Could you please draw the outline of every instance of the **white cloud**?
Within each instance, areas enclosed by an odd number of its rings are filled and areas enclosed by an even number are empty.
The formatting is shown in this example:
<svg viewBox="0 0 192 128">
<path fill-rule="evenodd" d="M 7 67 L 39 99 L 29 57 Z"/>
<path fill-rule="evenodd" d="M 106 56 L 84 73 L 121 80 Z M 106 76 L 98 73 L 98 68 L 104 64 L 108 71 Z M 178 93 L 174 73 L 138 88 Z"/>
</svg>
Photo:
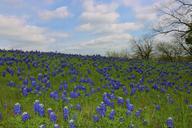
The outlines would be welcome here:
<svg viewBox="0 0 192 128">
<path fill-rule="evenodd" d="M 135 16 L 138 20 L 145 21 L 155 20 L 157 17 L 157 10 L 156 6 L 160 3 L 159 1 L 155 1 L 152 5 L 145 5 L 141 4 L 141 1 L 137 0 L 122 0 L 122 2 L 121 2 L 123 6 L 126 6 L 132 8 L 135 13 Z"/>
<path fill-rule="evenodd" d="M 126 22 L 124 23 L 119 23 L 103 24 L 91 24 L 89 23 L 80 25 L 77 29 L 78 31 L 85 32 L 92 32 L 96 34 L 109 34 L 118 33 L 122 33 L 130 31 L 134 31 L 142 28 L 143 26 L 143 24 L 139 23 L 130 22 Z"/>
<path fill-rule="evenodd" d="M 127 34 L 113 34 L 111 35 L 99 37 L 95 39 L 93 39 L 83 42 L 77 43 L 79 44 L 75 44 L 72 46 L 66 47 L 64 51 L 64 52 L 73 53 L 90 54 L 99 54 L 104 55 L 107 51 L 116 50 L 114 51 L 119 51 L 123 49 L 130 49 L 131 44 L 129 42 L 134 38 L 131 35 Z"/>
<path fill-rule="evenodd" d="M 30 25 L 27 24 L 24 19 L 20 19 L 16 17 L 13 17 L 0 15 L 0 34 L 1 38 L 6 38 L 15 41 L 19 40 L 23 42 L 27 42 L 40 43 L 47 42 L 48 40 L 52 42 L 54 40 L 52 39 L 47 37 L 43 34 L 45 31 L 45 29 L 41 28 L 36 26 Z"/>
<path fill-rule="evenodd" d="M 137 6 L 139 3 L 139 1 L 137 0 L 122 0 L 121 3 L 125 6 Z"/>
<path fill-rule="evenodd" d="M 143 6 L 138 7 L 134 7 L 136 8 L 134 9 L 136 14 L 136 18 L 138 18 L 140 20 L 146 20 L 150 21 L 151 20 L 155 20 L 157 17 L 157 8 L 153 5 L 149 6 L 145 6 L 141 7 Z"/>
<path fill-rule="evenodd" d="M 52 3 L 56 0 L 43 0 L 48 3 Z"/>
<path fill-rule="evenodd" d="M 63 7 L 56 8 L 55 10 L 46 10 L 39 13 L 40 18 L 45 19 L 43 20 L 48 20 L 56 18 L 61 18 L 61 19 L 65 18 L 69 16 L 69 13 L 67 7 L 63 6 Z"/>
<path fill-rule="evenodd" d="M 83 32 L 88 32 L 94 34 L 95 37 L 87 41 L 81 42 L 72 46 L 65 48 L 69 51 L 78 51 L 82 53 L 91 53 L 95 54 L 96 53 L 105 54 L 106 51 L 113 50 L 121 50 L 127 48 L 129 48 L 130 44 L 128 42 L 133 39 L 132 35 L 129 34 L 130 31 L 134 31 L 142 28 L 143 24 L 140 22 L 119 22 L 120 15 L 117 10 L 119 8 L 119 4 L 115 3 L 99 3 L 95 1 L 91 0 L 83 0 L 84 10 L 81 15 L 80 18 L 82 19 L 82 23 L 76 30 Z"/>
<path fill-rule="evenodd" d="M 1 43 L 5 42 L 8 47 L 29 49 L 33 48 L 40 49 L 41 46 L 41 49 L 46 48 L 49 44 L 53 44 L 54 43 L 60 38 L 65 38 L 69 35 L 67 33 L 61 32 L 54 32 L 49 30 L 45 28 L 40 27 L 33 25 L 29 25 L 24 19 L 17 17 L 8 16 L 0 15 L 0 43 Z"/>
<path fill-rule="evenodd" d="M 64 32 L 51 32 L 47 34 L 49 36 L 55 38 L 66 38 L 70 36 L 68 33 Z"/>
<path fill-rule="evenodd" d="M 89 22 L 102 23 L 112 23 L 116 21 L 119 16 L 119 14 L 115 12 L 104 13 L 98 12 L 84 12 L 81 16 L 82 19 Z"/>
<path fill-rule="evenodd" d="M 77 29 L 79 31 L 88 32 L 86 31 L 91 31 L 96 28 L 94 27 L 96 26 L 91 25 L 93 24 L 88 23 L 80 25 Z"/>
<path fill-rule="evenodd" d="M 116 11 L 116 10 L 118 7 L 118 5 L 114 3 L 108 4 L 102 4 L 94 3 L 94 1 L 92 0 L 84 0 L 83 3 L 84 7 L 84 11 L 81 15 L 82 20 L 89 22 L 100 23 L 112 23 L 116 21 L 119 16 L 119 15 Z"/>
<path fill-rule="evenodd" d="M 115 42 L 127 41 L 127 42 L 133 39 L 133 37 L 131 35 L 127 34 L 112 34 L 114 35 L 110 35 L 102 37 L 101 37 L 91 40 L 90 41 L 79 44 L 79 45 L 84 47 L 85 46 L 93 46 L 100 45 L 109 44 Z"/>
<path fill-rule="evenodd" d="M 121 23 L 118 22 L 118 19 L 120 15 L 118 14 L 117 10 L 119 6 L 117 3 L 110 3 L 106 4 L 102 3 L 97 3 L 92 0 L 84 0 L 83 3 L 84 11 L 80 16 L 83 21 L 83 24 L 78 27 L 77 30 L 83 32 L 91 32 L 94 34 L 107 34 L 120 33 L 124 33 L 124 32 L 137 30 L 143 27 L 142 23 L 127 22 Z"/>
</svg>

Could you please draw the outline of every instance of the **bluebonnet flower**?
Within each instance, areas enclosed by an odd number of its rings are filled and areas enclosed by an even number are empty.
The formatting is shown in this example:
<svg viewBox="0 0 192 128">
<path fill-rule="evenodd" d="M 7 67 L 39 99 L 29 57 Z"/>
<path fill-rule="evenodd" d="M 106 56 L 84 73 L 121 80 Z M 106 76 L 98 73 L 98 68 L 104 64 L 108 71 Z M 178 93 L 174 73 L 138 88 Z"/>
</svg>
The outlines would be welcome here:
<svg viewBox="0 0 192 128">
<path fill-rule="evenodd" d="M 69 110 L 67 106 L 65 106 L 63 110 L 63 112 L 64 120 L 68 120 L 69 116 Z"/>
<path fill-rule="evenodd" d="M 47 125 L 43 124 L 38 127 L 40 128 L 46 128 L 46 126 Z"/>
<path fill-rule="evenodd" d="M 109 95 L 110 99 L 115 99 L 116 98 L 114 94 L 115 93 L 112 93 Z"/>
<path fill-rule="evenodd" d="M 8 84 L 8 86 L 12 87 L 16 86 L 15 82 L 13 81 L 9 81 Z"/>
<path fill-rule="evenodd" d="M 184 103 L 187 104 L 189 103 L 189 100 L 188 99 L 184 99 Z"/>
<path fill-rule="evenodd" d="M 36 81 L 34 79 L 32 82 L 31 80 L 31 84 L 34 88 L 36 85 Z"/>
<path fill-rule="evenodd" d="M 116 111 L 112 109 L 110 113 L 109 118 L 110 120 L 114 120 L 115 112 Z"/>
<path fill-rule="evenodd" d="M 66 83 L 65 82 L 63 86 L 66 91 L 68 88 L 68 84 Z"/>
<path fill-rule="evenodd" d="M 99 120 L 99 116 L 98 115 L 94 115 L 93 117 L 93 121 L 96 122 L 100 121 Z"/>
<path fill-rule="evenodd" d="M 131 90 L 130 96 L 131 94 L 131 96 L 135 94 L 136 92 L 136 88 L 134 86 Z"/>
<path fill-rule="evenodd" d="M 70 120 L 69 123 L 69 128 L 76 128 L 74 122 L 74 120 Z"/>
<path fill-rule="evenodd" d="M 64 85 L 60 84 L 59 89 L 60 91 L 63 90 L 63 86 Z"/>
<path fill-rule="evenodd" d="M 21 114 L 21 105 L 18 103 L 17 102 L 14 106 L 14 112 L 16 115 Z"/>
<path fill-rule="evenodd" d="M 189 105 L 189 108 L 192 109 L 192 105 Z"/>
<path fill-rule="evenodd" d="M 140 108 L 137 112 L 136 110 L 135 116 L 136 114 L 136 117 L 140 117 L 142 110 Z"/>
<path fill-rule="evenodd" d="M 62 94 L 62 97 L 65 96 L 63 97 L 67 96 L 67 91 L 65 89 Z"/>
<path fill-rule="evenodd" d="M 54 128 L 60 128 L 58 124 L 54 124 Z"/>
<path fill-rule="evenodd" d="M 152 86 L 154 90 L 158 90 L 158 88 L 159 88 L 157 84 L 155 84 Z"/>
<path fill-rule="evenodd" d="M 59 98 L 59 95 L 57 91 L 54 91 L 50 93 L 50 97 L 56 100 L 60 99 Z"/>
<path fill-rule="evenodd" d="M 156 110 L 160 110 L 160 105 L 156 105 Z"/>
<path fill-rule="evenodd" d="M 129 111 L 133 111 L 134 109 L 134 108 L 133 104 L 129 104 L 127 108 Z"/>
<path fill-rule="evenodd" d="M 2 113 L 0 111 L 0 122 L 2 119 Z"/>
<path fill-rule="evenodd" d="M 2 73 L 3 78 L 4 77 L 6 77 L 6 72 L 4 70 Z"/>
<path fill-rule="evenodd" d="M 103 98 L 103 102 L 108 106 L 113 106 L 112 103 L 108 97 L 107 98 L 107 93 L 104 93 Z"/>
<path fill-rule="evenodd" d="M 28 79 L 24 79 L 23 83 L 24 85 L 28 85 Z"/>
<path fill-rule="evenodd" d="M 81 111 L 81 105 L 79 104 L 77 104 L 76 107 L 77 110 Z"/>
<path fill-rule="evenodd" d="M 131 115 L 131 111 L 129 110 L 127 110 L 126 115 L 129 116 Z"/>
<path fill-rule="evenodd" d="M 127 109 L 130 103 L 130 100 L 128 99 L 126 99 L 126 105 Z"/>
<path fill-rule="evenodd" d="M 22 87 L 22 92 L 23 96 L 27 96 L 28 95 L 28 91 L 26 87 L 24 87 L 23 89 Z"/>
<path fill-rule="evenodd" d="M 123 105 L 124 103 L 124 99 L 122 97 L 118 97 L 117 102 L 119 105 Z"/>
<path fill-rule="evenodd" d="M 169 117 L 166 122 L 168 128 L 173 128 L 174 126 L 172 117 Z"/>
<path fill-rule="evenodd" d="M 130 123 L 132 124 L 129 124 L 128 128 L 134 128 L 135 127 L 134 124 Z"/>
<path fill-rule="evenodd" d="M 22 115 L 22 120 L 23 122 L 27 121 L 30 117 L 30 115 L 26 112 L 25 111 Z"/>
<path fill-rule="evenodd" d="M 39 104 L 40 104 L 39 100 L 35 100 L 34 105 L 34 112 L 37 113 L 38 113 L 39 109 Z"/>
<path fill-rule="evenodd" d="M 148 121 L 144 119 L 143 121 L 143 125 L 146 125 L 144 126 L 148 125 Z"/>
<path fill-rule="evenodd" d="M 167 101 L 169 104 L 173 104 L 174 102 L 174 101 L 170 94 L 168 94 L 167 97 Z"/>
<path fill-rule="evenodd" d="M 126 120 L 122 117 L 120 117 L 119 120 L 120 123 L 124 122 Z"/>
<path fill-rule="evenodd" d="M 52 108 L 48 108 L 47 110 L 49 116 L 51 112 L 53 112 Z"/>
<path fill-rule="evenodd" d="M 48 81 L 46 84 L 46 88 L 50 88 L 51 87 L 51 83 Z"/>
<path fill-rule="evenodd" d="M 76 92 L 72 91 L 70 93 L 70 97 L 72 98 L 76 98 L 80 95 Z"/>
<path fill-rule="evenodd" d="M 49 116 L 50 116 L 50 120 L 55 123 L 57 119 L 56 114 L 53 112 L 51 112 Z"/>
<path fill-rule="evenodd" d="M 96 110 L 98 114 L 102 117 L 104 117 L 106 113 L 106 107 L 104 103 L 105 102 L 101 102 L 100 106 L 97 107 Z"/>
<path fill-rule="evenodd" d="M 39 104 L 39 109 L 38 110 L 39 116 L 44 116 L 45 115 L 44 106 L 43 104 Z"/>
<path fill-rule="evenodd" d="M 75 113 L 72 115 L 72 119 L 75 120 L 77 119 L 78 115 L 79 114 Z"/>
<path fill-rule="evenodd" d="M 122 88 L 124 93 L 124 95 L 128 95 L 128 91 L 126 87 L 127 86 L 123 86 Z"/>
</svg>

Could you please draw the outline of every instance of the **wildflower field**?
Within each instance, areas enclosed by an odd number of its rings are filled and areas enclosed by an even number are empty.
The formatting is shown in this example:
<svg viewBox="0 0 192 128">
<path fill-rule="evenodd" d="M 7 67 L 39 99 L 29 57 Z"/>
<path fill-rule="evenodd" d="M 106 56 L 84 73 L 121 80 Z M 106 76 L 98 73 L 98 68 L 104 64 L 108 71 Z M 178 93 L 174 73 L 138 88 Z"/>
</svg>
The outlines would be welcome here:
<svg viewBox="0 0 192 128">
<path fill-rule="evenodd" d="M 69 55 L 51 52 L 47 53 L 37 52 L 10 51 L 0 50 L 0 128 L 192 128 L 192 63 L 188 62 L 165 62 L 152 60 L 148 61 L 140 60 L 132 60 L 117 58 L 110 58 L 98 56 L 91 56 Z"/>
</svg>

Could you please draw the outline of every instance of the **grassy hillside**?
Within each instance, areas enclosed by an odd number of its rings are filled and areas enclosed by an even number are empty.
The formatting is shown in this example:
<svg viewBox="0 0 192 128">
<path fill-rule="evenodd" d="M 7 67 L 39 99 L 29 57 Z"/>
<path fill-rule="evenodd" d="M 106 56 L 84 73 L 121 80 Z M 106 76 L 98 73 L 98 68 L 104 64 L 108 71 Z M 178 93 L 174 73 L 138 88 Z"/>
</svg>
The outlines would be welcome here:
<svg viewBox="0 0 192 128">
<path fill-rule="evenodd" d="M 125 128 L 129 127 L 140 128 L 167 128 L 167 119 L 171 116 L 173 124 L 175 128 L 190 128 L 192 125 L 192 63 L 182 62 L 173 63 L 169 62 L 153 61 L 131 60 L 116 58 L 109 58 L 98 56 L 90 56 L 68 55 L 56 53 L 25 52 L 19 51 L 8 51 L 0 50 L 0 128 L 37 128 L 43 125 L 47 128 L 53 128 L 54 124 L 58 124 L 61 128 L 66 128 L 75 126 L 77 128 Z M 44 115 L 40 116 L 39 112 L 34 112 L 34 104 L 35 100 L 39 100 L 44 106 Z M 55 122 L 50 120 L 50 116 L 46 110 L 51 107 L 57 118 Z M 21 113 L 17 115 L 14 111 L 14 106 L 17 102 L 21 105 Z M 22 112 L 27 112 L 31 118 L 25 121 L 22 120 Z M 68 108 L 69 114 L 67 119 L 64 119 L 64 107 Z M 130 106 L 134 107 L 133 111 Z M 73 125 L 71 120 L 74 120 Z"/>
</svg>

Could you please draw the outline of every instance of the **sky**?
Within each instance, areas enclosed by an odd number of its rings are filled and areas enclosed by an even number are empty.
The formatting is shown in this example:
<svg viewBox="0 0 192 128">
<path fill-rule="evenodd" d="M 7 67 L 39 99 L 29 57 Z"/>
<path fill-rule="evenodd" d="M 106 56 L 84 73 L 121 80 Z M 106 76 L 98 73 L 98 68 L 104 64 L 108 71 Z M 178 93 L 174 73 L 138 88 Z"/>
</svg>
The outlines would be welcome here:
<svg viewBox="0 0 192 128">
<path fill-rule="evenodd" d="M 90 54 L 88 55 L 99 54 L 104 55 L 108 51 L 119 51 L 123 49 L 131 49 L 131 40 L 145 34 L 150 32 L 156 19 L 158 19 L 158 11 L 157 6 L 166 0 L 0 0 L 0 49 L 11 49 L 28 50 L 51 51 L 55 51 L 64 53 L 81 54 Z"/>
</svg>

